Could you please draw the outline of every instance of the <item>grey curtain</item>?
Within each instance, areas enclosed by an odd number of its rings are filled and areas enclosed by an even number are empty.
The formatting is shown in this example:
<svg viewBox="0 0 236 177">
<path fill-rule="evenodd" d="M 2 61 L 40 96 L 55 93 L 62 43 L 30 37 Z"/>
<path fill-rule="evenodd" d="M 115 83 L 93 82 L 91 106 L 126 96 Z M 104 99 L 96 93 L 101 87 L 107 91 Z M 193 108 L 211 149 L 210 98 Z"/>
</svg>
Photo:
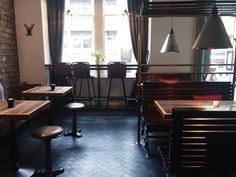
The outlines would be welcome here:
<svg viewBox="0 0 236 177">
<path fill-rule="evenodd" d="M 65 0 L 47 0 L 47 6 L 48 20 L 49 40 L 50 52 L 52 64 L 54 64 L 60 62 L 61 62 L 62 52 L 63 33 L 64 27 L 64 14 L 65 4 Z"/>
<path fill-rule="evenodd" d="M 129 17 L 129 21 L 131 37 L 132 45 L 135 58 L 138 59 L 138 36 L 140 21 L 136 15 L 137 14 L 139 14 L 140 4 L 141 4 L 141 0 L 127 0 L 128 6 L 128 10 L 130 14 Z M 141 63 L 143 64 L 147 64 L 148 62 L 148 20 L 147 18 L 143 18 L 143 22 L 142 29 L 143 32 L 141 41 L 142 45 L 142 52 Z"/>
</svg>

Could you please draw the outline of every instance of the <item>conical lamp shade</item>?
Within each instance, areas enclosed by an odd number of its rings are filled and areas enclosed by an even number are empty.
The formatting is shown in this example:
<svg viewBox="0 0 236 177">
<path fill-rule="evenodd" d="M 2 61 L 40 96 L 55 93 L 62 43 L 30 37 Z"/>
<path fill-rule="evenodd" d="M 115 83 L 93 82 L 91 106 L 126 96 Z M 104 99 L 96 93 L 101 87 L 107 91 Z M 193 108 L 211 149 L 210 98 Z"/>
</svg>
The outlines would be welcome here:
<svg viewBox="0 0 236 177">
<path fill-rule="evenodd" d="M 207 21 L 203 27 L 195 42 L 193 46 L 193 49 L 217 49 L 228 48 L 232 48 L 232 45 L 229 39 L 228 35 L 226 31 L 223 23 L 220 17 L 221 16 L 218 16 L 217 8 L 215 7 L 214 6 L 212 14 L 209 16 Z"/>
<path fill-rule="evenodd" d="M 169 34 L 168 34 L 162 47 L 160 53 L 175 52 L 180 52 L 179 49 L 178 45 L 176 41 L 176 37 L 172 28 L 171 29 L 171 30 Z"/>
</svg>

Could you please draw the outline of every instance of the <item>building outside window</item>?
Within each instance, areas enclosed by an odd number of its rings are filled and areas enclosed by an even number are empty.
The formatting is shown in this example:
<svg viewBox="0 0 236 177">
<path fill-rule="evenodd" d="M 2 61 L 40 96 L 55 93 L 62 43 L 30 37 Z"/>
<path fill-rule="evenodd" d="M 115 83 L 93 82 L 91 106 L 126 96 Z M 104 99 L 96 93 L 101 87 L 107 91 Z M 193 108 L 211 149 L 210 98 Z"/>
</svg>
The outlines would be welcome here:
<svg viewBox="0 0 236 177">
<path fill-rule="evenodd" d="M 64 32 L 63 51 L 62 62 L 81 62 L 85 61 L 91 64 L 95 64 L 95 59 L 91 56 L 97 48 L 103 51 L 105 55 L 105 59 L 103 63 L 104 65 L 112 61 L 123 61 L 127 64 L 136 64 L 132 49 L 130 34 L 128 19 L 128 14 L 124 14 L 124 10 L 127 9 L 127 2 L 118 0 L 65 0 L 65 23 Z"/>
<path fill-rule="evenodd" d="M 234 52 L 235 52 L 233 48 L 229 49 L 215 49 L 211 50 L 210 57 L 210 63 L 213 64 L 234 64 Z M 221 17 L 232 44 L 234 44 L 234 39 L 236 36 L 236 19 L 235 17 L 231 17 L 225 16 L 226 17 Z M 233 74 L 216 74 L 214 78 L 214 80 L 221 81 L 232 81 Z M 229 66 L 215 66 L 211 68 L 214 68 L 215 72 L 233 72 L 233 66 L 227 65 Z"/>
</svg>

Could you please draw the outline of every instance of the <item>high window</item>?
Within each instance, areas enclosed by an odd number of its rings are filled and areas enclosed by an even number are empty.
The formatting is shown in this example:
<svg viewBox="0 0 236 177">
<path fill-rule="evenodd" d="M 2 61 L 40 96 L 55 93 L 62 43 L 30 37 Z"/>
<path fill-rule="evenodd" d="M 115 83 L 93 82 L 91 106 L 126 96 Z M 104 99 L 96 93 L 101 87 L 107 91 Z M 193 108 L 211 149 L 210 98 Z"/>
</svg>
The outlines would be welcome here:
<svg viewBox="0 0 236 177">
<path fill-rule="evenodd" d="M 125 0 L 119 1 L 121 0 L 65 0 L 65 25 L 64 30 L 63 51 L 62 62 L 73 62 L 86 61 L 91 64 L 95 64 L 95 60 L 92 56 L 96 49 L 103 50 L 105 57 L 103 63 L 106 64 L 111 61 L 123 61 L 129 64 L 135 64 L 136 62 L 133 55 L 130 35 L 128 19 L 128 14 L 124 13 L 124 10 L 127 9 L 127 3 Z"/>
<path fill-rule="evenodd" d="M 232 48 L 230 49 L 215 49 L 211 50 L 210 57 L 210 63 L 213 64 L 233 64 L 234 62 L 234 52 L 235 52 Z M 236 19 L 235 17 L 223 16 L 225 17 L 221 17 L 232 44 L 234 44 L 234 39 L 236 36 Z M 233 66 L 231 65 L 223 65 L 219 66 L 215 66 L 211 68 L 214 69 L 215 72 L 233 72 Z M 231 81 L 233 76 L 232 74 L 216 74 L 214 78 L 215 80 L 222 81 Z"/>
</svg>

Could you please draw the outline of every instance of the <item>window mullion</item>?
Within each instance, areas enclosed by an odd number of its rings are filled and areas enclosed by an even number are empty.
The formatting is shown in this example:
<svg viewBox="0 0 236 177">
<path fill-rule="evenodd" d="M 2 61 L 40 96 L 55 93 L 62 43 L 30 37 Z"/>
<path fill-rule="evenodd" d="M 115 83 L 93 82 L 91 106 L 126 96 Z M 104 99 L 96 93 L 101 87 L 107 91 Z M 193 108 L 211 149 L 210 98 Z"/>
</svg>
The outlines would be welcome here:
<svg viewBox="0 0 236 177">
<path fill-rule="evenodd" d="M 103 9 L 102 11 L 103 7 L 103 0 L 96 0 L 94 1 L 95 5 L 95 17 L 94 21 L 95 25 L 94 24 L 95 36 L 95 49 L 102 49 L 100 50 L 104 51 L 104 26 Z"/>
</svg>

